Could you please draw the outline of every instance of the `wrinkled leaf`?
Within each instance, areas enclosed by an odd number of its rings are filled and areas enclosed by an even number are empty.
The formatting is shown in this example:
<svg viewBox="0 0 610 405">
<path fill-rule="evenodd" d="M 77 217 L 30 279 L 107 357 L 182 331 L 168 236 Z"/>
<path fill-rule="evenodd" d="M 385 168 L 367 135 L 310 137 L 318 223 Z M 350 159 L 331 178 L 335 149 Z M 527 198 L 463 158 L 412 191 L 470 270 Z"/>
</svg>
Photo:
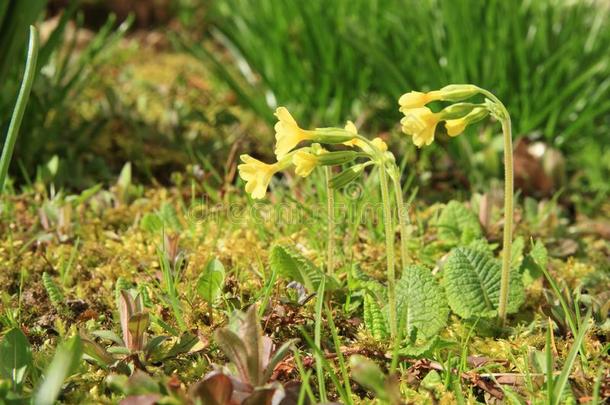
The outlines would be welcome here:
<svg viewBox="0 0 610 405">
<path fill-rule="evenodd" d="M 397 304 L 398 313 L 400 318 L 399 324 L 403 325 L 406 329 L 406 335 L 411 335 L 415 329 L 420 337 L 430 337 L 436 334 L 445 326 L 449 312 L 444 292 L 438 284 L 429 270 L 422 266 L 409 266 L 403 270 L 403 275 L 396 288 Z"/>
<path fill-rule="evenodd" d="M 496 317 L 500 293 L 501 267 L 500 263 L 486 252 L 478 251 L 473 249 L 460 247 L 452 250 L 444 266 L 444 274 L 443 283 L 449 305 L 454 312 L 463 318 L 479 317 Z M 524 300 L 524 292 L 520 274 L 516 270 L 511 272 L 507 313 L 513 313 L 517 311 Z"/>
<path fill-rule="evenodd" d="M 388 326 L 386 317 L 375 295 L 367 291 L 364 296 L 363 304 L 364 324 L 368 332 L 376 339 L 380 341 L 388 337 Z"/>
<path fill-rule="evenodd" d="M 449 244 L 468 243 L 483 236 L 480 224 L 476 215 L 462 203 L 457 201 L 450 201 L 442 212 L 437 223 L 439 239 L 443 242 Z"/>
</svg>

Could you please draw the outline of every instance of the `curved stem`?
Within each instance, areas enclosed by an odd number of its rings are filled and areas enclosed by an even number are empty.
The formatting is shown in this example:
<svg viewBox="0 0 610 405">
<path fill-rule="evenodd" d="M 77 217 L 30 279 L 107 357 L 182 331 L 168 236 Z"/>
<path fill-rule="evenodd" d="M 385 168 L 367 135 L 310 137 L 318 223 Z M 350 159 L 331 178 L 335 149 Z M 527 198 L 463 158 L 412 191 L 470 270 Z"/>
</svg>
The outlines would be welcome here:
<svg viewBox="0 0 610 405">
<path fill-rule="evenodd" d="M 335 239 L 334 241 L 335 229 L 334 194 L 334 190 L 331 186 L 331 178 L 332 176 L 330 167 L 326 166 L 325 169 L 325 174 L 327 198 L 327 230 L 328 234 L 327 249 L 327 273 L 331 276 L 334 272 L 334 251 Z"/>
<path fill-rule="evenodd" d="M 383 163 L 379 165 L 379 175 L 382 198 L 384 214 L 384 227 L 386 242 L 387 274 L 388 284 L 389 316 L 390 330 L 392 339 L 396 338 L 397 334 L 397 312 L 396 307 L 395 282 L 395 263 L 394 240 L 394 236 L 392 214 L 389 195 L 388 181 L 385 166 Z"/>
<path fill-rule="evenodd" d="M 484 89 L 479 88 L 479 92 L 494 102 L 500 111 L 500 117 L 495 116 L 501 120 L 504 140 L 504 167 L 505 171 L 504 210 L 503 246 L 502 257 L 501 285 L 498 309 L 498 314 L 501 325 L 504 325 L 506 321 L 510 283 L 510 275 L 513 223 L 514 178 L 512 136 L 512 128 L 510 116 L 508 111 L 502 102 L 492 93 Z"/>
<path fill-rule="evenodd" d="M 400 179 L 400 171 L 397 165 L 393 164 L 392 170 L 394 175 L 390 175 L 393 182 L 395 196 L 399 223 L 401 256 L 402 272 L 407 268 L 408 260 L 407 231 L 407 225 L 408 219 L 407 214 L 407 210 L 404 204 L 402 187 Z"/>
</svg>

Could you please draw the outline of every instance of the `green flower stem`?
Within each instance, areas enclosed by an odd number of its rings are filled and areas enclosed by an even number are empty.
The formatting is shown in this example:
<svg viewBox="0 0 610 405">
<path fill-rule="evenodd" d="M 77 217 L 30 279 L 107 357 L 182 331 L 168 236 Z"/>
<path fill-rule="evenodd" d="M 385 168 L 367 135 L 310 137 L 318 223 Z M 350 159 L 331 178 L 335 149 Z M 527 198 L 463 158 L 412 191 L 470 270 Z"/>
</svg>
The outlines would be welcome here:
<svg viewBox="0 0 610 405">
<path fill-rule="evenodd" d="M 390 169 L 392 174 L 390 176 L 393 182 L 394 192 L 398 214 L 400 237 L 401 242 L 400 246 L 401 250 L 401 258 L 402 272 L 407 268 L 408 260 L 407 231 L 407 212 L 404 203 L 402 186 L 400 180 L 400 169 L 394 164 Z"/>
<path fill-rule="evenodd" d="M 384 155 L 369 139 L 358 134 L 356 137 L 362 140 L 370 147 L 374 154 L 372 157 L 375 161 L 378 167 L 384 214 L 384 228 L 386 240 L 387 273 L 388 285 L 389 319 L 391 339 L 395 339 L 398 337 L 397 328 L 396 280 L 395 263 L 394 238 L 394 233 L 391 204 L 389 194 L 388 176 L 386 163 L 387 159 Z M 402 191 L 400 197 L 402 201 Z"/>
<path fill-rule="evenodd" d="M 505 193 L 504 205 L 503 251 L 499 310 L 498 311 L 501 324 L 505 324 L 507 311 L 511 261 L 511 253 L 513 225 L 513 207 L 514 181 L 513 160 L 512 139 L 511 120 L 506 112 L 506 116 L 502 123 L 502 127 L 504 138 Z"/>
<path fill-rule="evenodd" d="M 328 234 L 327 253 L 327 273 L 331 276 L 334 272 L 334 258 L 335 242 L 334 238 L 335 232 L 335 212 L 334 208 L 335 204 L 334 199 L 334 190 L 331 186 L 331 177 L 332 179 L 331 167 L 327 166 L 325 168 L 326 189 L 327 195 L 327 230 Z"/>
<path fill-rule="evenodd" d="M 386 241 L 387 273 L 388 285 L 389 314 L 390 332 L 392 339 L 397 338 L 397 320 L 396 297 L 395 291 L 396 287 L 394 240 L 394 235 L 393 226 L 391 205 L 389 196 L 388 177 L 383 161 L 378 167 L 384 214 L 384 226 Z"/>
<path fill-rule="evenodd" d="M 504 218 L 503 241 L 501 280 L 498 314 L 501 325 L 504 325 L 506 321 L 509 291 L 513 224 L 514 208 L 513 204 L 514 194 L 514 179 L 513 158 L 512 135 L 512 128 L 510 116 L 506 108 L 500 100 L 490 92 L 480 88 L 480 92 L 496 104 L 500 113 L 491 113 L 501 120 L 504 139 L 504 165 L 505 173 Z"/>
<path fill-rule="evenodd" d="M 12 115 L 0 161 L 0 195 L 3 191 L 4 185 L 14 148 L 18 135 L 35 76 L 37 59 L 39 47 L 39 38 L 37 29 L 33 26 L 30 27 L 28 51 L 24 75 L 14 110 Z"/>
</svg>

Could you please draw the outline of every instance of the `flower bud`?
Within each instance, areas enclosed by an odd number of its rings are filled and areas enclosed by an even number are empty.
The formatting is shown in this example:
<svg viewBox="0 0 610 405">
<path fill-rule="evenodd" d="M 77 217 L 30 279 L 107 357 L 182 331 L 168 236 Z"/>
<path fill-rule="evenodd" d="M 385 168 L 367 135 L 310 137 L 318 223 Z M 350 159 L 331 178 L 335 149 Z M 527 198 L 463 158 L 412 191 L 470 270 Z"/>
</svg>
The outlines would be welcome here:
<svg viewBox="0 0 610 405">
<path fill-rule="evenodd" d="M 468 114 L 475 108 L 481 105 L 470 103 L 457 103 L 449 106 L 440 111 L 440 117 L 442 120 L 446 120 L 462 118 Z"/>
<path fill-rule="evenodd" d="M 343 143 L 349 141 L 354 138 L 354 134 L 346 129 L 334 127 L 330 127 L 326 128 L 317 128 L 314 132 L 312 139 L 313 141 L 322 143 L 327 144 L 338 144 Z"/>
<path fill-rule="evenodd" d="M 364 167 L 363 164 L 357 164 L 347 169 L 335 176 L 331 179 L 330 184 L 331 188 L 336 189 L 343 187 L 359 177 L 363 172 Z"/>
<path fill-rule="evenodd" d="M 465 116 L 457 119 L 446 120 L 445 125 L 446 130 L 448 135 L 453 137 L 458 135 L 462 133 L 468 125 L 470 125 L 480 121 L 486 117 L 489 113 L 488 109 L 484 107 L 476 107 L 469 113 Z"/>
<path fill-rule="evenodd" d="M 353 161 L 358 155 L 358 153 L 354 151 L 338 151 L 336 152 L 330 152 L 324 153 L 317 155 L 318 162 L 322 165 L 341 165 Z"/>
<path fill-rule="evenodd" d="M 469 98 L 479 93 L 479 88 L 476 86 L 468 84 L 454 84 L 443 87 L 439 90 L 441 94 L 441 99 L 445 101 L 461 101 Z"/>
</svg>

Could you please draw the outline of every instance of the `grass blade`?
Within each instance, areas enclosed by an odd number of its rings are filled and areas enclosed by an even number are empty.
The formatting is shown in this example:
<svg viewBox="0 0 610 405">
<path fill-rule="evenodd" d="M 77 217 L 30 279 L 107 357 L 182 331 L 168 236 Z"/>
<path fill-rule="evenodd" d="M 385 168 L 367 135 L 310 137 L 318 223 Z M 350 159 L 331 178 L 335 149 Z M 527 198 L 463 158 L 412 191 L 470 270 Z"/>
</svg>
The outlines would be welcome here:
<svg viewBox="0 0 610 405">
<path fill-rule="evenodd" d="M 21 86 L 17 100 L 9 126 L 4 146 L 0 160 L 0 195 L 3 191 L 5 181 L 17 138 L 34 79 L 39 48 L 39 42 L 38 31 L 34 26 L 30 26 L 30 33 L 26 66 Z"/>
</svg>

